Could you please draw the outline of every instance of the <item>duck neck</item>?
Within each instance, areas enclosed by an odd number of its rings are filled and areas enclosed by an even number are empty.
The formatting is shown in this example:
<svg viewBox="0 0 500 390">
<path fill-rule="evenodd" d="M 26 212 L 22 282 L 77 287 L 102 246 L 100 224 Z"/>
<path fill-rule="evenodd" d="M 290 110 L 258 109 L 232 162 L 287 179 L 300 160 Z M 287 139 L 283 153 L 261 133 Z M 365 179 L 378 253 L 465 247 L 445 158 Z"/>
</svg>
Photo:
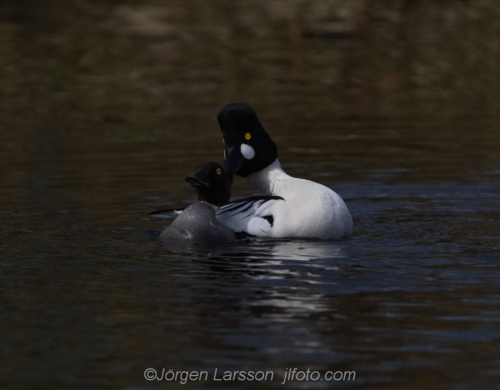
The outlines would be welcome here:
<svg viewBox="0 0 500 390">
<path fill-rule="evenodd" d="M 209 202 L 205 200 L 199 200 L 199 202 L 207 205 L 211 207 L 214 211 L 215 212 L 217 212 L 220 208 L 220 207 Z"/>
<path fill-rule="evenodd" d="M 291 177 L 284 172 L 278 158 L 275 161 L 265 168 L 257 172 L 247 176 L 251 183 L 262 191 L 267 195 L 277 195 L 277 184 L 282 180 Z"/>
</svg>

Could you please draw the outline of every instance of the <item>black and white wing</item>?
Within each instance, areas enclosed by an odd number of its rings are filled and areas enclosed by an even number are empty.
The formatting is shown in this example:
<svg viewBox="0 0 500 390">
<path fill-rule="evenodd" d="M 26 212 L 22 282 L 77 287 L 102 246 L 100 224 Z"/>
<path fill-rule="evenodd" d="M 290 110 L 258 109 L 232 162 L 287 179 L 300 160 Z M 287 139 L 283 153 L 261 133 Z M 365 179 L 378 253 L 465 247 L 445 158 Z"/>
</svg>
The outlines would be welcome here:
<svg viewBox="0 0 500 390">
<path fill-rule="evenodd" d="M 175 209 L 164 209 L 155 211 L 148 214 L 148 215 L 156 218 L 167 219 L 174 219 L 186 209 L 184 208 L 179 208 Z"/>
<path fill-rule="evenodd" d="M 255 236 L 268 236 L 274 224 L 276 212 L 280 206 L 284 205 L 284 199 L 278 196 L 253 196 L 243 199 L 239 199 L 224 206 L 216 213 L 217 220 L 237 233 L 241 232 Z"/>
</svg>

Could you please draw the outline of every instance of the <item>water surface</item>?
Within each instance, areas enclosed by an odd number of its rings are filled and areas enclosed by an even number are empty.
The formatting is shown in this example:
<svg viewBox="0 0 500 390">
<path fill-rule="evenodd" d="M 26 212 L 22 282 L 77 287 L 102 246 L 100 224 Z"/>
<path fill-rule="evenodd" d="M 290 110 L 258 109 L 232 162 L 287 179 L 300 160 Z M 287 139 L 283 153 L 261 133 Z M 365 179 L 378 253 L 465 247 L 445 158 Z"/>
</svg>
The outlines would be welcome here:
<svg viewBox="0 0 500 390">
<path fill-rule="evenodd" d="M 494 2 L 390 2 L 336 1 L 284 3 L 280 1 L 227 2 L 222 0 L 160 3 L 153 1 L 37 1 L 27 8 L 23 2 L 5 1 L 0 4 L 0 225 L 1 307 L 0 382 L 2 389 L 69 388 L 138 389 L 161 388 L 221 388 L 492 389 L 500 385 L 500 136 L 498 131 L 500 100 L 500 55 L 499 6 Z M 244 101 L 254 106 L 279 148 L 282 165 L 289 174 L 323 183 L 342 195 L 354 218 L 354 235 L 338 241 L 298 240 L 251 240 L 228 246 L 164 245 L 155 238 L 167 222 L 146 217 L 153 209 L 188 204 L 195 201 L 191 187 L 182 179 L 202 161 L 222 161 L 222 143 L 215 116 L 219 108 L 230 101 Z M 149 382 L 144 379 L 145 368 L 184 370 L 273 370 L 277 378 L 269 382 Z M 281 382 L 286 369 L 357 372 L 355 382 Z M 234 185 L 234 196 L 251 195 L 255 190 L 239 177 Z"/>
</svg>

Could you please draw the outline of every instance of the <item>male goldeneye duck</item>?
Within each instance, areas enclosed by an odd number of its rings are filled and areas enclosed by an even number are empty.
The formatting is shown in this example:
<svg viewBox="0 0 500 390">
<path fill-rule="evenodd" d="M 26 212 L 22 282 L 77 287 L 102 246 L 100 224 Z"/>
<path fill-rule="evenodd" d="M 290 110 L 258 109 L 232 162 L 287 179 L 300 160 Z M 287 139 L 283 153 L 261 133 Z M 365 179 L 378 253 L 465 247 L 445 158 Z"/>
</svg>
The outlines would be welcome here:
<svg viewBox="0 0 500 390">
<path fill-rule="evenodd" d="M 194 174 L 189 175 L 184 179 L 188 182 L 195 188 L 198 195 L 198 202 L 188 207 L 180 213 L 170 226 L 163 231 L 160 236 L 161 239 L 186 239 L 198 242 L 217 242 L 234 241 L 236 238 L 235 233 L 229 228 L 219 222 L 216 218 L 216 213 L 220 207 L 228 203 L 230 198 L 232 181 L 232 175 L 227 173 L 220 165 L 214 162 L 210 162 L 199 166 Z"/>
<path fill-rule="evenodd" d="M 328 187 L 308 180 L 294 178 L 286 174 L 281 167 L 278 157 L 277 147 L 261 124 L 254 110 L 246 104 L 234 103 L 226 106 L 219 112 L 218 119 L 225 146 L 224 154 L 225 156 L 224 169 L 230 173 L 235 173 L 246 178 L 267 195 L 274 198 L 260 204 L 245 202 L 232 204 L 222 207 L 217 214 L 217 219 L 236 232 L 245 232 L 255 236 L 280 238 L 289 237 L 336 239 L 351 234 L 353 226 L 351 214 L 341 197 Z M 251 220 L 261 222 L 256 226 L 249 224 Z"/>
</svg>

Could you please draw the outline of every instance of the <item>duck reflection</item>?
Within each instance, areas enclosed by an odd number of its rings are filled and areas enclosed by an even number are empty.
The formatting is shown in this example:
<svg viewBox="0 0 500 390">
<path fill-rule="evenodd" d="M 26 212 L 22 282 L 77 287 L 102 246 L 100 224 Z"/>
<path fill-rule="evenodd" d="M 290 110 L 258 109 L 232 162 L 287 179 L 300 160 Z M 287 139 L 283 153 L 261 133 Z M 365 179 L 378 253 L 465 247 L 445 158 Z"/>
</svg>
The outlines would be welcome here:
<svg viewBox="0 0 500 390">
<path fill-rule="evenodd" d="M 213 244 L 190 242 L 183 240 L 162 240 L 162 245 L 173 253 L 192 255 L 214 259 L 218 258 L 237 261 L 245 260 L 249 262 L 261 260 L 270 264 L 277 261 L 282 261 L 293 260 L 304 261 L 322 258 L 335 259 L 333 258 L 345 257 L 344 246 L 337 242 L 314 240 L 283 240 L 261 239 L 250 239 L 245 241 L 241 241 L 237 243 L 225 243 Z"/>
</svg>

